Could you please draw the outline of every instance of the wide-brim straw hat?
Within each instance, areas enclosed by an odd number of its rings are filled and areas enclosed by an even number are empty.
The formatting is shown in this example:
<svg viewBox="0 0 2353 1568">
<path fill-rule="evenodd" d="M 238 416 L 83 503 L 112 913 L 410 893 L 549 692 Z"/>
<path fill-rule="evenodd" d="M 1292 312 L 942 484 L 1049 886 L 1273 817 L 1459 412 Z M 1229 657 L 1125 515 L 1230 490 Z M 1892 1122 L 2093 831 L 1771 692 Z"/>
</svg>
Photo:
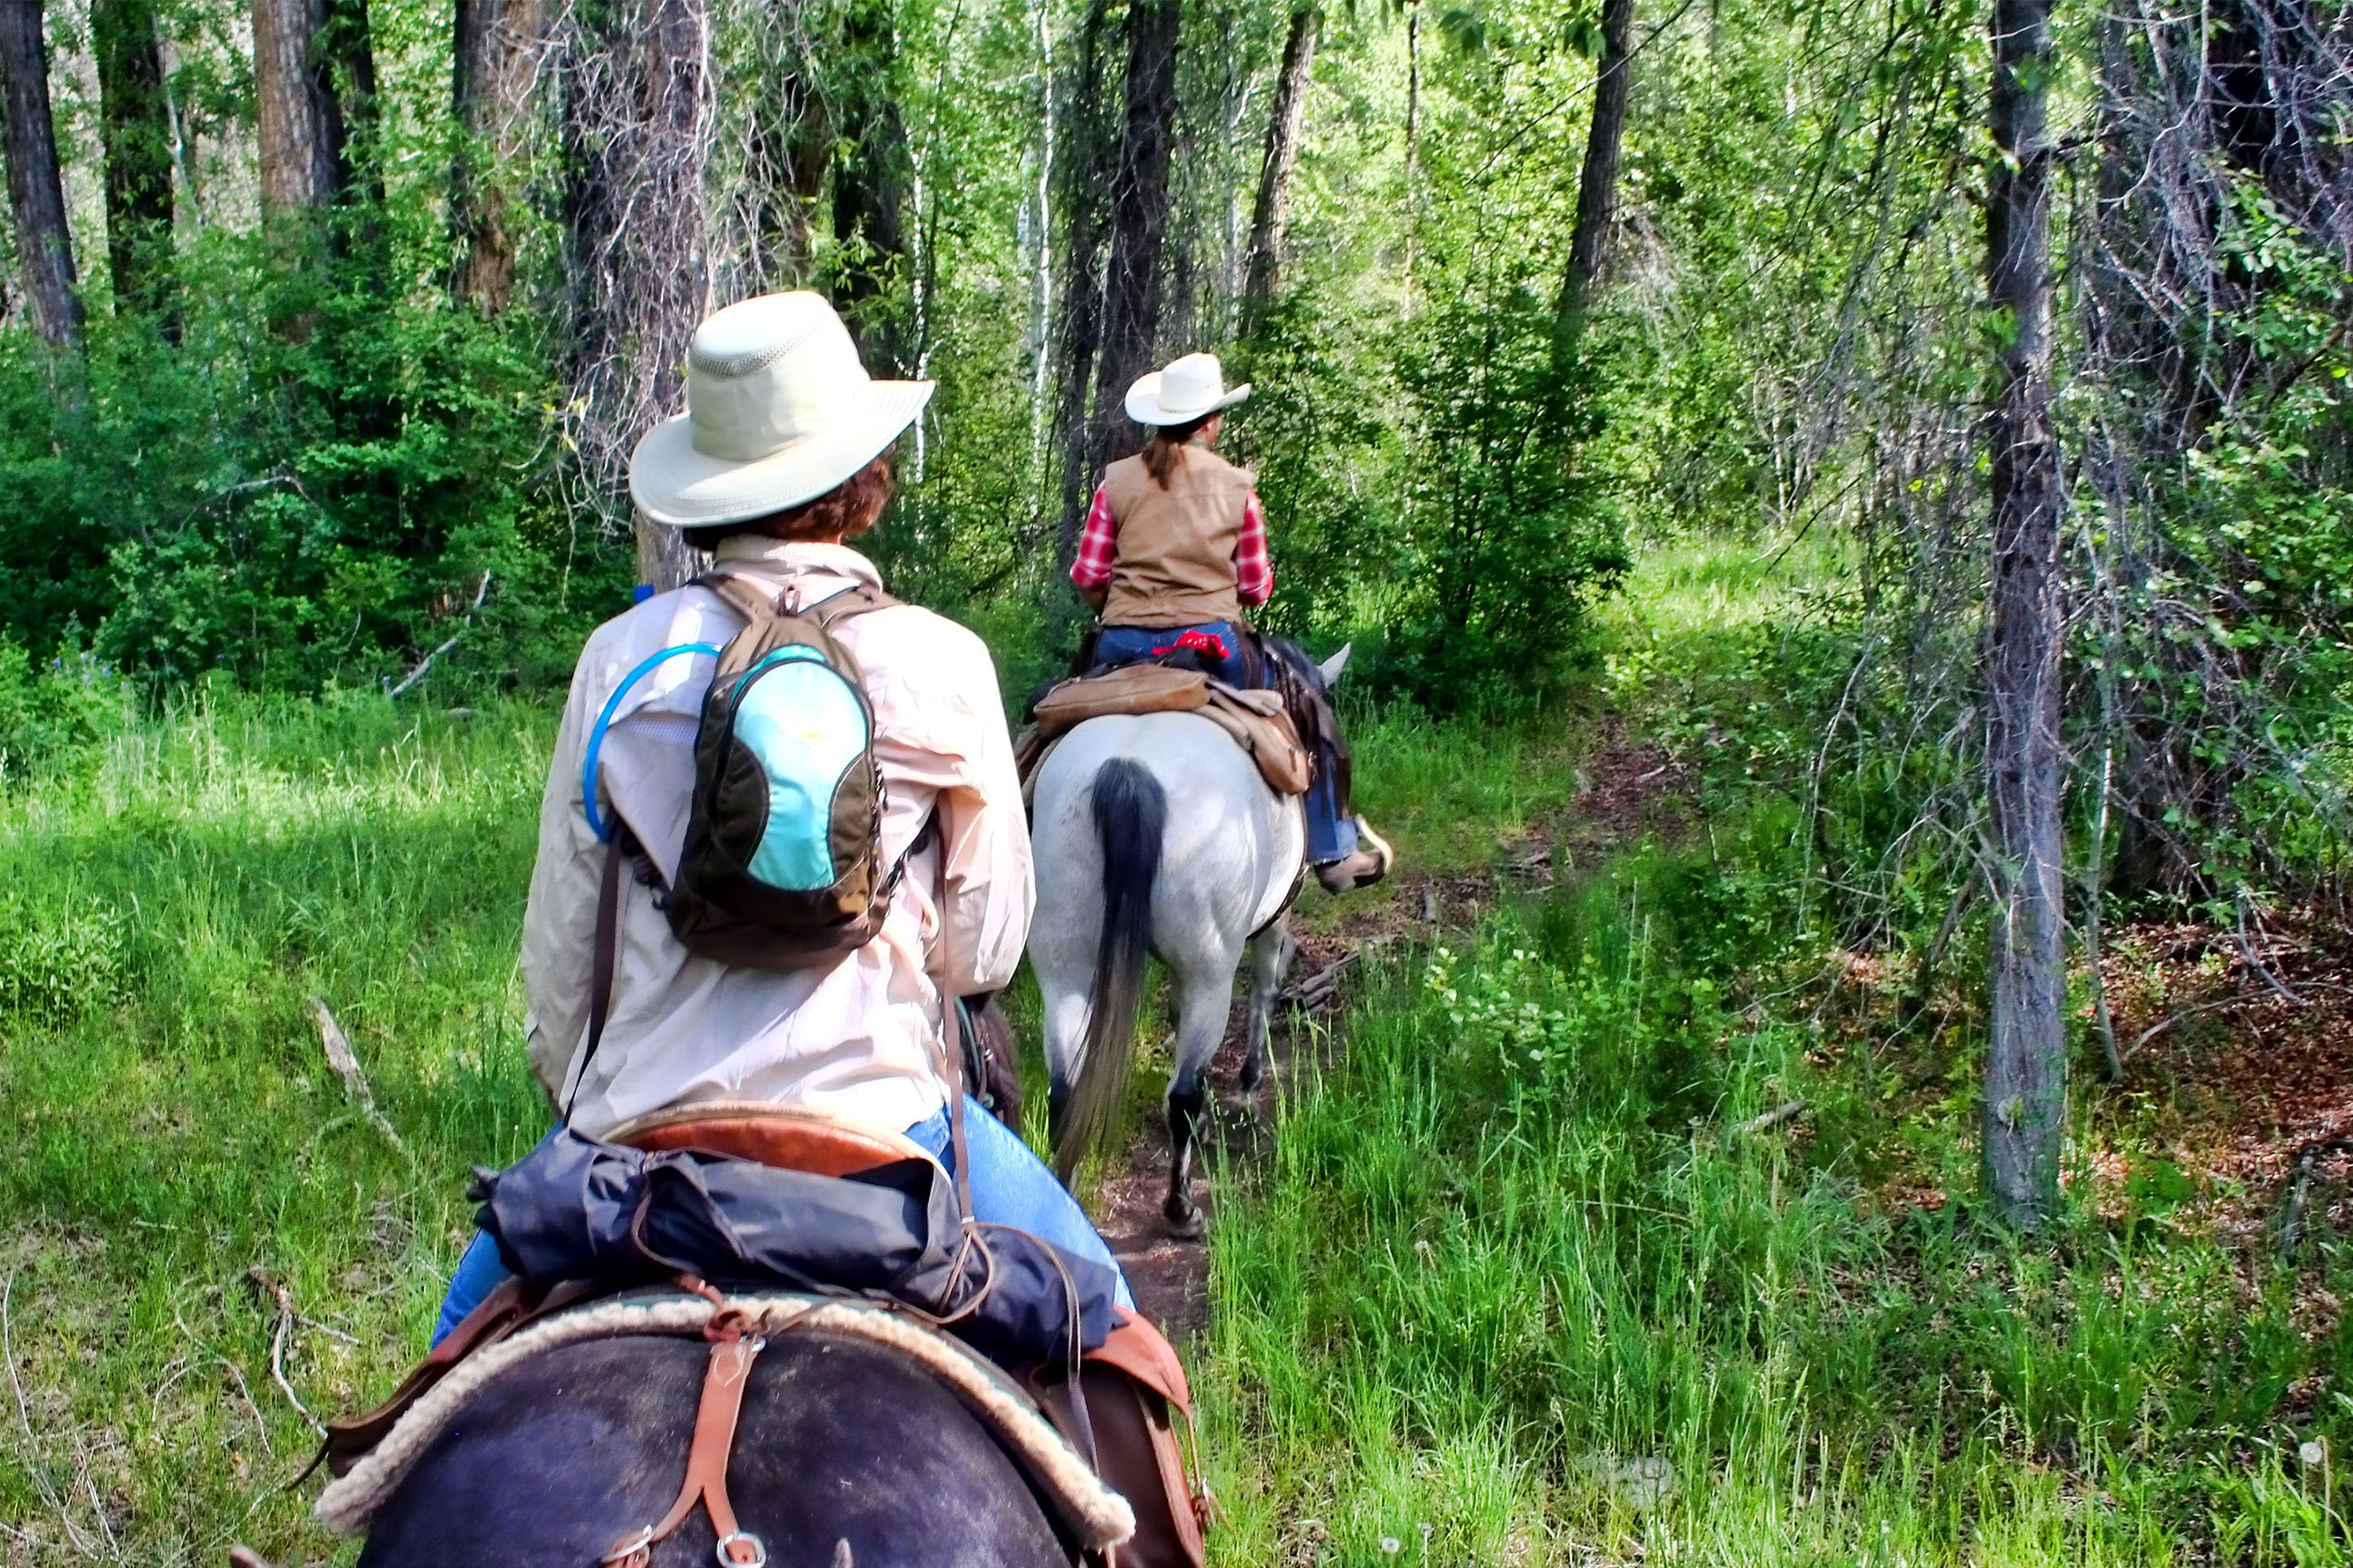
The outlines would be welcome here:
<svg viewBox="0 0 2353 1568">
<path fill-rule="evenodd" d="M 1247 383 L 1228 392 L 1224 385 L 1221 364 L 1214 353 L 1198 353 L 1179 358 L 1164 369 L 1145 374 L 1131 386 L 1125 397 L 1125 411 L 1132 419 L 1147 426 L 1163 426 L 1188 424 L 1243 402 L 1250 396 L 1252 387 Z"/>
<path fill-rule="evenodd" d="M 630 492 L 639 509 L 656 521 L 685 529 L 706 528 L 765 516 L 822 497 L 853 476 L 891 445 L 918 417 L 935 387 L 931 381 L 879 381 L 870 377 L 845 327 L 828 302 L 814 292 L 796 291 L 748 299 L 713 314 L 697 330 L 686 361 L 687 413 L 659 424 L 639 441 L 630 459 Z"/>
</svg>

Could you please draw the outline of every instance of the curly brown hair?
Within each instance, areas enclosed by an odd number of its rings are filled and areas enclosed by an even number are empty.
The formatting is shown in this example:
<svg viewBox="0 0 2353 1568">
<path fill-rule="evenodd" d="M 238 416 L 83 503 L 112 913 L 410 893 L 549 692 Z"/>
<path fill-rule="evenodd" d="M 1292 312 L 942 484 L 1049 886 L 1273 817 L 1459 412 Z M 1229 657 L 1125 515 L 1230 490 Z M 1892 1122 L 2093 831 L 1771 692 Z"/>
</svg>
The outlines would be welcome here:
<svg viewBox="0 0 2353 1568">
<path fill-rule="evenodd" d="M 692 531 L 690 537 L 698 547 L 707 548 L 737 534 L 754 533 L 784 541 L 827 542 L 863 535 L 875 525 L 894 490 L 893 470 L 887 454 L 878 456 L 831 491 L 797 506 L 758 517 Z"/>
</svg>

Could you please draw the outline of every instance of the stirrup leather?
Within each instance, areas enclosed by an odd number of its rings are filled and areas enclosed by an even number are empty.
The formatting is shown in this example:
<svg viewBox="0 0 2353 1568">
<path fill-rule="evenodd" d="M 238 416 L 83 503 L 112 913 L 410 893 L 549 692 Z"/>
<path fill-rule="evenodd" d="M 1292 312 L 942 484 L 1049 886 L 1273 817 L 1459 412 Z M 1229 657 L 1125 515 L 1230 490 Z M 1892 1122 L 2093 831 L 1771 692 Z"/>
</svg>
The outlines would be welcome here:
<svg viewBox="0 0 2353 1568">
<path fill-rule="evenodd" d="M 732 1334 L 712 1342 L 680 1495 L 662 1520 L 614 1544 L 598 1561 L 598 1568 L 649 1568 L 651 1546 L 673 1533 L 700 1501 L 707 1510 L 717 1534 L 716 1559 L 723 1568 L 763 1568 L 768 1559 L 762 1541 L 739 1527 L 726 1489 L 726 1473 L 753 1362 L 767 1342 L 762 1337 L 741 1338 Z"/>
</svg>

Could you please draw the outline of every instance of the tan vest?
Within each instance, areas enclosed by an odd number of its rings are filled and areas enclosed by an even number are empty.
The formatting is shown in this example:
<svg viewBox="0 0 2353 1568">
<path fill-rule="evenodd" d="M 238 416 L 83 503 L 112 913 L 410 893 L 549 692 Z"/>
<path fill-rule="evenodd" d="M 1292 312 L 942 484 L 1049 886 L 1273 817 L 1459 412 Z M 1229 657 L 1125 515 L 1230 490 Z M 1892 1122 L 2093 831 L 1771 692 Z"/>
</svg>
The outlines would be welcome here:
<svg viewBox="0 0 2353 1568">
<path fill-rule="evenodd" d="M 1240 618 L 1234 559 L 1253 475 L 1228 463 L 1203 446 L 1187 446 L 1163 490 L 1137 456 L 1114 461 L 1106 469 L 1103 484 L 1117 527 L 1113 565 L 1102 622 L 1105 625 L 1166 628 Z"/>
</svg>

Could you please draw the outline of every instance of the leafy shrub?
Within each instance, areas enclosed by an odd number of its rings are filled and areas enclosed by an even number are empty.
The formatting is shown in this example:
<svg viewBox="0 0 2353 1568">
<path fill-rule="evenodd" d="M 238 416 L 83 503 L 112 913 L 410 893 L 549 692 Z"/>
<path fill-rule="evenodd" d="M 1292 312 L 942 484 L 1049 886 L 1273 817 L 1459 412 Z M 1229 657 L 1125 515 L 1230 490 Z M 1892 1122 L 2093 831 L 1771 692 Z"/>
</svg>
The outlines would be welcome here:
<svg viewBox="0 0 2353 1568">
<path fill-rule="evenodd" d="M 1525 700 L 1556 688 L 1581 658 L 1588 608 L 1620 582 L 1628 565 L 1621 522 L 1603 479 L 1571 460 L 1599 427 L 1594 387 L 1583 372 L 1556 369 L 1553 312 L 1525 285 L 1450 300 L 1435 310 L 1401 357 L 1403 381 L 1423 421 L 1409 468 L 1410 549 L 1401 615 L 1379 671 L 1386 683 L 1439 708 Z"/>
<path fill-rule="evenodd" d="M 0 1016 L 13 1015 L 46 1023 L 58 1023 L 118 1004 L 126 994 L 125 920 L 119 910 L 97 903 L 80 903 L 61 908 L 28 903 L 15 893 L 0 893 Z"/>
<path fill-rule="evenodd" d="M 0 630 L 0 788 L 16 780 L 68 768 L 94 751 L 97 742 L 123 719 L 127 690 L 110 668 L 87 653 L 60 653 L 47 670 L 37 670 L 25 647 Z"/>
<path fill-rule="evenodd" d="M 403 290 L 394 273 L 360 264 L 311 267 L 280 289 L 260 286 L 259 238 L 207 231 L 177 262 L 187 289 L 175 337 L 135 313 L 93 319 L 86 355 L 61 361 L 23 333 L 0 336 L 0 571 L 16 589 L 0 607 L 0 628 L 41 657 L 81 629 L 100 655 L 142 679 L 178 685 L 222 670 L 247 685 L 304 691 L 397 675 L 463 625 L 463 643 L 436 668 L 498 681 L 558 679 L 572 661 L 583 608 L 623 604 L 621 551 L 596 552 L 570 533 L 552 487 L 551 374 L 529 320 L 485 323 L 437 290 Z"/>
</svg>

